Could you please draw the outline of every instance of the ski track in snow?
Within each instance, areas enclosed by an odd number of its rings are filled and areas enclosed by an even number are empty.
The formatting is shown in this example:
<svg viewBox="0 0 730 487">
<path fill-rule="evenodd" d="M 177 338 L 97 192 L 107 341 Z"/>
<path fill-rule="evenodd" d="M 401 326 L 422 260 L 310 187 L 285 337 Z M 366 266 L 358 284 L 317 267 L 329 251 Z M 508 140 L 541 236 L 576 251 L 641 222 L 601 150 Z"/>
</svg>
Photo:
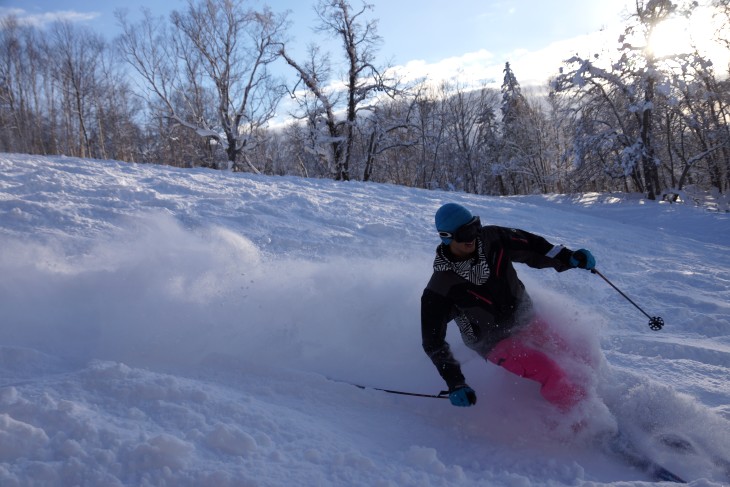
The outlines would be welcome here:
<svg viewBox="0 0 730 487">
<path fill-rule="evenodd" d="M 515 378 L 471 355 L 451 326 L 448 338 L 480 400 L 475 408 L 454 408 L 445 400 L 397 396 L 340 382 L 437 394 L 444 386 L 420 345 L 419 298 L 428 277 L 437 239 L 432 228 L 432 214 L 445 201 L 464 203 L 486 223 L 523 228 L 573 248 L 590 248 L 602 273 L 651 315 L 663 316 L 667 326 L 660 333 L 648 330 L 648 319 L 598 277 L 583 271 L 556 272 L 517 267 L 538 305 L 583 352 L 595 368 L 590 378 L 598 397 L 581 412 L 596 431 L 616 423 L 641 446 L 696 487 L 728 486 L 729 474 L 709 456 L 730 457 L 730 216 L 685 206 L 647 202 L 632 195 L 529 196 L 497 198 L 364 183 L 263 176 L 69 158 L 0 154 L 0 486 L 217 486 L 350 485 L 374 486 L 479 485 L 519 487 L 572 485 L 624 487 L 650 485 L 647 475 L 603 454 L 593 438 L 569 432 L 574 416 L 562 417 L 541 400 L 534 384 Z M 666 433 L 677 435 L 708 455 L 681 454 L 656 443 Z"/>
</svg>

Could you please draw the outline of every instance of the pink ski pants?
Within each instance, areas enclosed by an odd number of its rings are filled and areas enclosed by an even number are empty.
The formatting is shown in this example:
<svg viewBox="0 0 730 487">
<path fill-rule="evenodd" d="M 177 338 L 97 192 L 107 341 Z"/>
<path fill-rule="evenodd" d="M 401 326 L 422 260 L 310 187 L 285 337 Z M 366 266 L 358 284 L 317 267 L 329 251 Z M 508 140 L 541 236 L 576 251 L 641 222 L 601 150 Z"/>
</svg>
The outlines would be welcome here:
<svg viewBox="0 0 730 487">
<path fill-rule="evenodd" d="M 538 317 L 522 331 L 498 343 L 486 357 L 487 360 L 519 376 L 536 381 L 541 384 L 540 394 L 548 401 L 564 411 L 568 411 L 585 397 L 586 393 L 585 388 L 571 380 L 565 370 L 542 350 L 548 345 L 568 353 L 568 344 L 550 330 L 547 324 Z"/>
</svg>

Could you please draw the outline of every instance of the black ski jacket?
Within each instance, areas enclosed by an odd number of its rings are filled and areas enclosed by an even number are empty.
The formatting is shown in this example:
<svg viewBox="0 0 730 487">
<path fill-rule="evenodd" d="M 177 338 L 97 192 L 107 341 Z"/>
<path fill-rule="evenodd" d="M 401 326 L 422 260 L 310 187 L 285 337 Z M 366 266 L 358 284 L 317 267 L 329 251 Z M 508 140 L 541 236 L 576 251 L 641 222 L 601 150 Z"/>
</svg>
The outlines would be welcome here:
<svg viewBox="0 0 730 487">
<path fill-rule="evenodd" d="M 454 259 L 447 246 L 442 244 L 437 248 L 433 274 L 423 293 L 421 301 L 422 343 L 425 352 L 431 359 L 450 390 L 465 383 L 459 362 L 455 359 L 445 338 L 448 323 L 453 320 L 457 323 L 464 343 L 483 357 L 500 341 L 507 337 L 519 327 L 528 323 L 532 315 L 531 301 L 513 266 L 512 262 L 520 262 L 534 268 L 553 268 L 560 272 L 571 268 L 569 261 L 572 251 L 560 245 L 553 245 L 542 237 L 522 230 L 495 226 L 484 226 L 478 238 L 475 256 L 467 261 L 459 261 Z"/>
</svg>

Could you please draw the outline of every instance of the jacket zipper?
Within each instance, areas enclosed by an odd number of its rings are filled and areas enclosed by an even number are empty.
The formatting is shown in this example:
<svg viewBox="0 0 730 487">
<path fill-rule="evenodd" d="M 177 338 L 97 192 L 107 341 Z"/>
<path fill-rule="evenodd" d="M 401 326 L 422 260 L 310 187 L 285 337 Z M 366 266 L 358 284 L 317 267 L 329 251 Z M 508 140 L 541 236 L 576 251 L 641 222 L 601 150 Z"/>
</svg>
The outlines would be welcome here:
<svg viewBox="0 0 730 487">
<path fill-rule="evenodd" d="M 471 290 L 467 290 L 468 293 L 481 300 L 489 304 L 489 305 L 493 305 L 493 303 L 488 299 L 478 294 Z"/>
</svg>

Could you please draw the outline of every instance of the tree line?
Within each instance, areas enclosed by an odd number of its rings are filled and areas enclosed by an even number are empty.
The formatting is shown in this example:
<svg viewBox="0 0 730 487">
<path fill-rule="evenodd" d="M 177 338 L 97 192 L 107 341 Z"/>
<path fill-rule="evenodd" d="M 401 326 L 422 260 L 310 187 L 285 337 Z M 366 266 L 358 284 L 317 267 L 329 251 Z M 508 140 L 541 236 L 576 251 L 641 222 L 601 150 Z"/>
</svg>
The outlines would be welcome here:
<svg viewBox="0 0 730 487">
<path fill-rule="evenodd" d="M 116 12 L 121 34 L 111 42 L 87 27 L 59 20 L 46 29 L 25 25 L 13 15 L 0 19 L 0 151 L 168 164 L 183 167 L 205 167 L 270 174 L 383 182 L 422 188 L 447 189 L 494 195 L 597 191 L 642 192 L 651 199 L 679 193 L 689 188 L 726 194 L 730 185 L 730 89 L 728 68 L 716 67 L 696 48 L 668 56 L 655 55 L 649 41 L 655 28 L 668 19 L 692 16 L 699 3 L 664 0 L 636 0 L 616 48 L 587 57 L 572 56 L 546 84 L 544 92 L 524 92 L 512 67 L 506 62 L 501 89 L 455 80 L 434 86 L 425 80 L 405 82 L 392 67 L 377 63 L 380 41 L 372 5 L 344 0 L 318 0 L 313 7 L 319 23 L 313 29 L 336 40 L 341 52 L 329 53 L 313 42 L 299 58 L 291 53 L 289 12 L 278 13 L 245 0 L 189 0 L 186 8 L 162 18 L 143 10 L 141 20 L 131 21 L 125 12 Z M 705 6 L 726 23 L 730 23 L 730 0 L 714 0 Z M 294 105 L 289 124 L 273 124 L 278 106 L 286 96 Z M 274 74 L 274 62 L 288 67 L 294 80 L 288 83 Z M 715 41 L 730 49 L 730 40 L 720 30 Z"/>
</svg>

